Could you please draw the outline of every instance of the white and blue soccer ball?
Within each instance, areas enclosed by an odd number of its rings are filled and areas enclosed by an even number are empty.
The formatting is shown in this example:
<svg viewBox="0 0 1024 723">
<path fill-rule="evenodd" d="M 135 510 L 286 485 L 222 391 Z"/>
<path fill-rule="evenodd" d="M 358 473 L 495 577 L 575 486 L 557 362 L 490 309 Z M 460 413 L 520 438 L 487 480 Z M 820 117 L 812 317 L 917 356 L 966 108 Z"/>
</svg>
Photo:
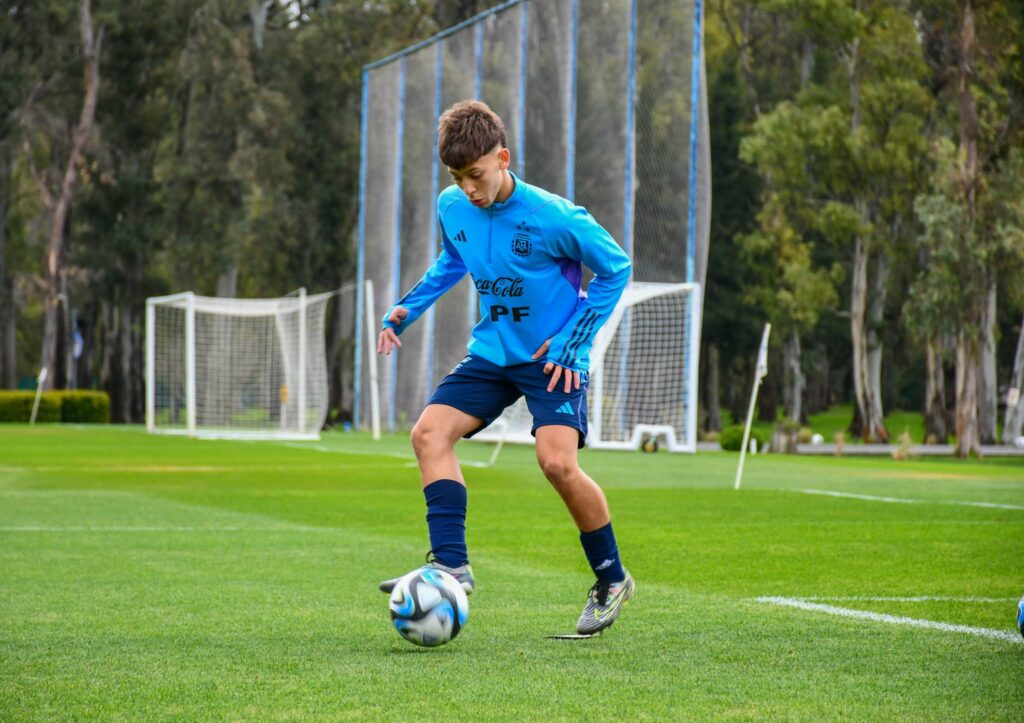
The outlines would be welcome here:
<svg viewBox="0 0 1024 723">
<path fill-rule="evenodd" d="M 430 567 L 424 567 L 413 571 L 401 578 L 392 591 L 389 602 L 391 618 L 396 629 L 406 640 L 420 646 L 431 647 L 442 645 L 456 637 L 466 623 L 469 609 L 467 595 L 458 581 L 449 573 Z"/>
</svg>

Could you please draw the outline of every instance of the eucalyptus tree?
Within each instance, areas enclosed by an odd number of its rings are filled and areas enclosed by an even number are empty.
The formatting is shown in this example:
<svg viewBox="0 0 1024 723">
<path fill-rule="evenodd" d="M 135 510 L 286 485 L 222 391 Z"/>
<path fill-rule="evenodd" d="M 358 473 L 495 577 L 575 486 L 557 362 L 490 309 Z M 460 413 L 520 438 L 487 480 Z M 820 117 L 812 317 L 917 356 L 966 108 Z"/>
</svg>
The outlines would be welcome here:
<svg viewBox="0 0 1024 723">
<path fill-rule="evenodd" d="M 830 186 L 847 160 L 844 149 L 848 149 L 844 118 L 837 108 L 802 107 L 786 101 L 764 115 L 755 123 L 752 134 L 741 143 L 741 157 L 756 166 L 762 175 L 772 180 L 763 190 L 761 208 L 757 215 L 758 228 L 741 239 L 748 253 L 757 259 L 767 278 L 747 291 L 752 302 L 766 309 L 783 342 L 786 417 L 799 422 L 802 416 L 802 395 L 805 379 L 801 364 L 801 338 L 815 327 L 822 313 L 835 307 L 838 297 L 836 287 L 844 273 L 838 264 L 823 266 L 815 262 L 815 245 L 848 241 L 857 229 L 857 219 L 848 205 L 828 199 L 831 194 Z"/>
<path fill-rule="evenodd" d="M 73 26 L 77 29 L 77 42 L 70 42 L 68 29 L 72 16 L 68 4 L 47 4 L 42 10 L 56 21 L 56 43 L 43 49 L 43 59 L 34 64 L 35 76 L 19 114 L 23 159 L 38 192 L 45 219 L 44 284 L 44 327 L 41 352 L 42 366 L 50 372 L 44 383 L 46 388 L 52 388 L 57 377 L 57 359 L 61 301 L 68 298 L 62 286 L 65 281 L 65 248 L 67 225 L 87 146 L 92 139 L 100 82 L 100 59 L 103 31 L 94 21 L 91 0 L 80 0 Z M 75 81 L 65 80 L 65 74 L 75 65 L 81 74 Z M 70 94 L 71 101 L 54 91 L 59 86 Z M 41 32 L 49 35 L 51 28 L 43 22 Z M 65 309 L 65 329 L 70 325 Z"/>
<path fill-rule="evenodd" d="M 1020 268 L 1016 198 L 1020 196 L 1017 151 L 1022 144 L 1024 87 L 1018 38 L 1024 23 L 1022 9 L 998 3 L 975 5 L 973 0 L 960 0 L 955 9 L 944 3 L 923 0 L 917 3 L 917 23 L 929 49 L 927 56 L 933 75 L 932 88 L 939 110 L 935 115 L 936 135 L 943 139 L 936 153 L 939 163 L 934 189 L 917 200 L 916 208 L 923 227 L 921 243 L 931 262 L 922 268 L 915 284 L 918 298 L 929 298 L 941 307 L 953 273 L 956 279 L 956 304 L 945 311 L 955 337 L 957 454 L 964 456 L 978 453 L 981 441 L 994 441 L 996 401 L 995 364 L 987 361 L 994 353 L 995 305 L 998 279 L 1006 268 Z M 1017 188 L 1008 194 L 998 189 Z"/>
</svg>

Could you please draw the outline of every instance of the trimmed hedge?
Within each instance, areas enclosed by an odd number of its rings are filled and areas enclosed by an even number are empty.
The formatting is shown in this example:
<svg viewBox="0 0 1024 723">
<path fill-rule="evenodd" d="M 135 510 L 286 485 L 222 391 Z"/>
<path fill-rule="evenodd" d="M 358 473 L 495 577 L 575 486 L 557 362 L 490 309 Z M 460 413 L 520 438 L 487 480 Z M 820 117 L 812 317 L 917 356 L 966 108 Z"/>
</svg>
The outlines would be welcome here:
<svg viewBox="0 0 1024 723">
<path fill-rule="evenodd" d="M 721 433 L 718 440 L 722 449 L 726 451 L 739 451 L 743 441 L 744 425 L 733 425 L 724 429 Z M 757 440 L 757 449 L 760 451 L 766 448 L 769 440 L 765 439 L 765 436 L 756 429 L 752 427 L 749 438 Z"/>
<path fill-rule="evenodd" d="M 37 422 L 94 423 L 110 423 L 110 400 L 106 392 L 85 390 L 59 390 L 42 393 L 36 419 Z M 0 391 L 0 422 L 30 422 L 35 396 L 35 391 Z"/>
</svg>

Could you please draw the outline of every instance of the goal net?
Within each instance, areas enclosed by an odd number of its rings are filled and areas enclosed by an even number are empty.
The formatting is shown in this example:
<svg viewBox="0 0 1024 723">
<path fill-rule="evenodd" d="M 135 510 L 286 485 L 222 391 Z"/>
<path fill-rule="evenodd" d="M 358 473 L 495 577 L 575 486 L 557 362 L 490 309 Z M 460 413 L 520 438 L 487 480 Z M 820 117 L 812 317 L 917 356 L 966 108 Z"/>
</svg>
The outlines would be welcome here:
<svg viewBox="0 0 1024 723">
<path fill-rule="evenodd" d="M 317 439 L 327 414 L 328 388 L 324 325 L 326 305 L 333 293 L 307 295 L 304 289 L 278 299 L 240 299 L 198 296 L 190 292 L 146 299 L 146 418 L 148 432 L 210 437 L 261 439 Z"/>
<path fill-rule="evenodd" d="M 698 355 L 701 294 L 697 284 L 640 283 L 630 284 L 607 322 L 597 335 L 591 354 L 591 371 L 588 398 L 588 446 L 600 449 L 638 449 L 647 438 L 660 439 L 666 450 L 689 453 L 696 449 Z M 532 443 L 532 416 L 521 398 L 487 429 L 474 436 L 473 440 L 493 442 Z"/>
<path fill-rule="evenodd" d="M 702 26 L 703 0 L 602 0 L 510 0 L 422 42 L 363 67 L 359 224 L 357 230 L 359 282 L 374 281 L 372 300 L 359 286 L 353 401 L 356 425 L 367 426 L 372 417 L 371 366 L 363 363 L 374 347 L 364 324 L 379 332 L 380 319 L 364 319 L 371 303 L 380 315 L 415 284 L 440 251 L 435 199 L 451 181 L 436 152 L 437 118 L 455 101 L 476 97 L 488 103 L 505 121 L 512 171 L 524 181 L 560 195 L 587 209 L 632 258 L 635 289 L 641 284 L 695 284 L 687 296 L 683 342 L 661 328 L 647 328 L 649 310 L 684 303 L 679 295 L 655 295 L 619 319 L 622 341 L 610 340 L 605 365 L 625 360 L 630 371 L 654 335 L 669 334 L 665 344 L 699 345 L 701 294 L 708 257 L 710 206 L 710 158 Z M 480 301 L 468 277 L 454 286 L 402 336 L 403 350 L 379 361 L 380 417 L 387 430 L 396 431 L 414 423 L 439 380 L 465 356 L 467 340 L 480 317 Z M 610 368 L 595 376 L 605 378 L 602 400 L 619 407 L 598 422 L 602 436 L 622 442 L 618 429 L 634 428 L 633 412 L 656 407 L 634 379 L 619 380 Z M 686 419 L 696 408 L 695 394 L 680 398 L 674 386 L 670 398 L 643 423 L 663 427 L 662 419 Z M 696 388 L 697 354 L 676 352 L 672 384 Z M 677 435 L 693 433 L 674 422 Z M 617 343 L 639 347 L 617 351 Z"/>
</svg>

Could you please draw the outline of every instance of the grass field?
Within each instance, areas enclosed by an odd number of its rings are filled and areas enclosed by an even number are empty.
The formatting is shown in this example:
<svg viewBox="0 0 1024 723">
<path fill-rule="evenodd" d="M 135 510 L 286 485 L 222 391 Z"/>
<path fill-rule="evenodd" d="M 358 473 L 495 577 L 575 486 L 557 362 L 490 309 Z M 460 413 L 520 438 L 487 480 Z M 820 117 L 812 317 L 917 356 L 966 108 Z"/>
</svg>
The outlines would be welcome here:
<svg viewBox="0 0 1024 723">
<path fill-rule="evenodd" d="M 569 516 L 534 464 L 531 448 L 506 448 L 493 469 L 465 468 L 470 491 L 469 544 L 478 584 L 466 629 L 454 643 L 430 651 L 407 644 L 393 631 L 377 580 L 414 568 L 427 548 L 422 497 L 406 439 L 333 434 L 316 443 L 243 443 L 146 436 L 139 428 L 2 425 L 0 434 L 0 720 L 45 719 L 488 719 L 955 719 L 1020 720 L 1024 714 L 1024 643 L 1014 631 L 1015 601 L 1024 590 L 1024 467 L 1022 463 L 748 456 L 743 491 L 732 491 L 736 454 L 652 455 L 584 451 L 581 463 L 607 490 L 624 558 L 638 582 L 637 596 L 606 635 L 582 642 L 548 641 L 544 635 L 572 630 L 591 580 Z M 488 446 L 462 445 L 465 459 L 486 460 Z"/>
</svg>

